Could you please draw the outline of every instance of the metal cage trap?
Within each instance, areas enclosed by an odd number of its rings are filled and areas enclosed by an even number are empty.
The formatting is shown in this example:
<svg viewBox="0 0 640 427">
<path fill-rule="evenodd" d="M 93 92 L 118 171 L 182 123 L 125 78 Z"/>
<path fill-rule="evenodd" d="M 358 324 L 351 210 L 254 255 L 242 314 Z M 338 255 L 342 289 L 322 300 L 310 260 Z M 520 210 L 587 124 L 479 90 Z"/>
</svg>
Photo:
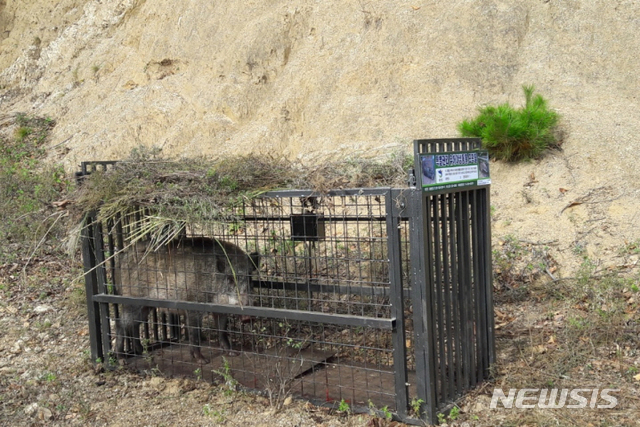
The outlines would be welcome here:
<svg viewBox="0 0 640 427">
<path fill-rule="evenodd" d="M 488 160 L 477 139 L 415 140 L 415 172 L 410 187 L 337 190 L 324 194 L 295 190 L 269 192 L 236 208 L 234 220 L 203 224 L 185 224 L 172 242 L 152 249 L 153 239 L 133 241 L 132 237 L 146 216 L 141 211 L 103 222 L 90 213 L 82 235 L 92 360 L 118 357 L 136 369 L 157 369 L 170 375 L 195 375 L 215 382 L 224 368 L 241 386 L 278 395 L 292 394 L 326 406 L 346 401 L 353 410 L 387 409 L 402 421 L 436 423 L 438 412 L 446 411 L 456 399 L 488 377 L 491 364 L 495 361 L 491 271 Z M 109 169 L 114 162 L 84 162 L 79 179 L 98 169 Z"/>
</svg>

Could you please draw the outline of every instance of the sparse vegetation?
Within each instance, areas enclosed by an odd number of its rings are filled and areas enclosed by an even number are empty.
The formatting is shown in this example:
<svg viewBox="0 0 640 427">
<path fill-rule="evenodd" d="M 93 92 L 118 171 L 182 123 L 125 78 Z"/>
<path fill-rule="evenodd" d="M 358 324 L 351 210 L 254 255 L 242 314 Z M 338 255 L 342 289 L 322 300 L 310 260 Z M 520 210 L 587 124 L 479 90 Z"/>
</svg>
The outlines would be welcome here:
<svg viewBox="0 0 640 427">
<path fill-rule="evenodd" d="M 205 416 L 213 418 L 217 424 L 224 423 L 224 422 L 226 418 L 225 411 L 223 410 L 219 410 L 215 409 L 209 404 L 205 404 L 203 407 L 203 413 Z"/>
<path fill-rule="evenodd" d="M 16 138 L 17 142 L 23 142 L 25 138 L 29 136 L 33 131 L 30 127 L 21 127 L 17 129 L 16 134 Z"/>
<path fill-rule="evenodd" d="M 16 250 L 9 250 L 12 243 L 26 248 L 31 245 L 31 253 L 36 251 L 43 236 L 47 233 L 51 235 L 59 235 L 65 230 L 58 222 L 63 213 L 52 206 L 52 202 L 58 200 L 68 189 L 69 185 L 62 167 L 48 164 L 43 161 L 45 154 L 43 146 L 48 134 L 56 123 L 48 118 L 34 117 L 18 114 L 13 118 L 17 127 L 13 138 L 0 136 L 0 214 L 3 219 L 0 229 L 0 241 L 5 242 L 0 247 L 0 263 L 16 255 Z"/>
<path fill-rule="evenodd" d="M 581 267 L 573 278 L 552 281 L 545 272 L 553 269 L 554 263 L 545 244 L 528 242 L 512 235 L 496 240 L 494 259 L 496 269 L 498 361 L 495 386 L 508 387 L 566 388 L 588 384 L 621 388 L 620 406 L 616 412 L 575 414 L 580 421 L 612 419 L 617 425 L 631 425 L 633 395 L 629 391 L 637 384 L 638 312 L 638 276 L 632 271 L 606 270 L 587 250 L 587 242 L 579 241 L 565 250 L 581 260 Z M 0 289 L 2 317 L 16 324 L 9 345 L 5 344 L 6 363 L 2 369 L 12 369 L 16 360 L 29 357 L 31 367 L 21 375 L 10 373 L 0 378 L 0 386 L 5 392 L 3 403 L 7 419 L 14 424 L 25 421 L 24 407 L 36 402 L 51 410 L 53 422 L 107 423 L 116 397 L 121 405 L 132 405 L 148 400 L 159 406 L 173 398 L 145 384 L 144 377 L 132 376 L 125 370 L 103 372 L 88 362 L 84 292 L 82 286 L 72 286 L 69 277 L 76 277 L 79 272 L 37 265 L 30 269 L 27 286 L 14 286 L 12 266 L 3 259 L 0 263 Z M 3 199 L 3 223 L 0 228 L 12 246 L 27 238 L 34 244 L 35 223 L 43 233 L 53 224 L 59 213 L 49 205 L 66 191 L 68 184 L 64 176 L 51 174 L 43 163 L 42 143 L 47 139 L 40 126 L 52 127 L 53 120 L 18 116 L 15 131 L 2 147 L 2 192 L 10 182 L 5 168 L 14 168 L 17 175 L 15 183 L 25 194 L 12 193 L 10 199 Z M 143 152 L 136 158 L 149 159 L 149 169 L 138 168 L 133 176 L 144 189 L 153 189 L 152 197 L 159 197 L 158 201 L 173 200 L 177 205 L 167 207 L 167 212 L 177 215 L 189 211 L 196 189 L 214 185 L 214 197 L 249 198 L 265 189 L 255 187 L 268 162 L 258 168 L 253 183 L 246 184 L 242 173 L 250 168 L 250 159 L 240 159 L 241 170 L 233 174 L 233 162 L 222 168 L 201 161 L 203 178 L 189 178 L 185 163 L 161 164 L 163 160 Z M 251 404 L 257 414 L 272 404 L 267 398 L 237 393 L 229 364 L 225 362 L 219 371 L 226 384 L 217 392 L 204 382 L 162 379 L 161 384 L 178 385 L 176 394 L 203 423 L 233 423 L 242 416 L 238 414 Z M 553 410 L 527 413 L 504 411 L 496 418 L 490 413 L 482 413 L 483 425 L 552 424 Z M 490 383 L 460 400 L 448 416 L 442 415 L 442 422 L 461 424 L 481 418 L 472 411 L 494 384 Z M 630 259 L 628 268 L 634 268 L 638 251 L 638 240 L 631 240 L 613 252 Z M 377 173 L 361 175 L 359 161 L 346 162 L 354 182 L 376 182 Z M 318 423 L 330 413 L 307 405 L 296 410 Z M 50 352 L 71 355 L 60 366 L 34 359 Z M 290 338 L 284 332 L 283 349 L 296 350 L 304 347 L 304 342 Z M 331 171 L 333 178 L 319 181 L 325 188 L 345 182 L 337 172 Z M 56 310 L 41 315 L 31 312 L 36 304 L 51 304 Z M 109 184 L 124 182 L 119 170 L 111 177 L 95 175 Z M 23 185 L 43 182 L 38 199 L 26 194 L 34 189 Z M 413 414 L 418 414 L 422 402 L 415 398 L 409 403 Z M 19 256 L 19 249 L 12 247 L 1 254 L 7 257 Z M 391 417 L 389 408 L 375 409 L 377 416 Z M 43 342 L 50 342 L 51 348 L 29 351 Z M 6 231 L 26 220 L 33 221 L 16 231 Z M 106 358 L 104 366 L 118 366 L 116 359 Z M 522 290 L 517 301 L 503 296 L 514 296 L 513 289 Z M 344 400 L 337 409 L 345 413 L 350 403 Z M 141 189 L 133 200 L 145 204 Z M 24 343 L 8 352 L 20 336 Z M 100 391 L 88 397 L 86 387 Z M 309 182 L 291 179 L 287 185 Z M 350 425 L 361 425 L 350 415 Z M 179 195 L 182 184 L 188 191 Z M 398 178 L 404 179 L 404 165 Z M 49 233 L 57 232 L 59 223 Z M 199 368 L 196 377 L 204 375 Z"/>
<path fill-rule="evenodd" d="M 552 266 L 552 259 L 538 257 L 537 253 L 548 254 L 545 245 L 527 242 L 513 235 L 496 240 L 495 249 L 512 273 L 508 282 L 513 288 L 527 290 L 518 301 L 503 296 L 514 294 L 507 286 L 496 286 L 496 329 L 499 358 L 494 382 L 487 383 L 456 402 L 459 411 L 442 416 L 442 421 L 454 425 L 522 425 L 550 425 L 555 423 L 558 411 L 473 411 L 483 403 L 494 387 L 545 388 L 567 388 L 588 385 L 624 389 L 618 395 L 621 405 L 613 412 L 590 410 L 570 415 L 585 423 L 631 425 L 634 414 L 632 389 L 637 384 L 638 312 L 638 281 L 632 270 L 625 276 L 616 270 L 553 282 L 546 274 L 534 275 L 536 280 L 530 279 L 529 265 L 546 260 Z M 82 424 L 127 421 L 160 423 L 165 420 L 149 409 L 149 405 L 165 405 L 177 398 L 197 424 L 218 423 L 242 423 L 248 408 L 255 414 L 268 413 L 269 420 L 280 420 L 293 416 L 306 418 L 299 425 L 329 424 L 332 412 L 304 403 L 294 402 L 272 415 L 269 398 L 236 392 L 230 365 L 226 363 L 218 369 L 225 382 L 219 389 L 212 389 L 206 381 L 160 378 L 158 390 L 146 378 L 123 369 L 105 372 L 89 363 L 83 288 L 69 286 L 70 277 L 77 276 L 77 271 L 64 270 L 54 273 L 34 266 L 30 270 L 34 287 L 12 287 L 8 269 L 0 269 L 1 294 L 8 303 L 1 316 L 19 324 L 6 339 L 5 348 L 9 350 L 19 338 L 25 336 L 23 345 L 33 348 L 41 343 L 40 334 L 48 336 L 52 347 L 39 353 L 16 349 L 17 355 L 9 352 L 5 368 L 12 368 L 14 361 L 29 357 L 29 369 L 36 373 L 31 379 L 12 374 L 0 376 L 6 419 L 15 426 L 25 421 L 24 407 L 35 402 L 49 405 L 54 423 Z M 387 420 L 342 415 L 350 425 L 387 425 Z M 52 275 L 65 277 L 60 284 L 60 298 L 55 299 L 44 285 Z M 42 301 L 52 304 L 56 311 L 40 315 L 32 314 L 33 305 Z M 566 250 L 583 260 L 588 256 L 584 244 L 576 244 Z M 44 355 L 50 352 L 71 355 L 53 365 Z M 297 349 L 301 345 L 283 334 L 283 349 Z M 635 256 L 635 244 L 624 244 L 618 251 Z M 373 416 L 386 417 L 391 411 L 372 407 Z M 114 412 L 113 399 L 118 399 L 118 406 L 136 409 Z M 414 398 L 409 404 L 414 414 L 422 402 Z M 22 327 L 28 314 L 31 327 Z M 104 367 L 118 362 L 107 358 Z M 57 339 L 63 332 L 68 341 Z M 77 305 L 77 312 L 68 308 Z"/>
<path fill-rule="evenodd" d="M 530 283 L 543 273 L 550 272 L 555 269 L 555 262 L 548 252 L 548 248 L 543 244 L 539 244 L 523 242 L 511 234 L 498 239 L 498 244 L 493 250 L 492 255 L 494 274 L 494 286 L 501 289 L 505 288 L 511 291 L 517 290 L 517 294 L 523 292 L 523 285 Z"/>
<path fill-rule="evenodd" d="M 479 108 L 479 114 L 475 118 L 462 121 L 458 126 L 461 135 L 468 137 L 481 137 L 484 146 L 493 158 L 512 162 L 539 158 L 545 150 L 560 145 L 557 126 L 560 117 L 558 113 L 548 108 L 547 102 L 541 95 L 534 92 L 534 85 L 523 86 L 525 98 L 525 106 L 521 108 L 514 108 L 508 102 L 497 106 L 488 106 Z"/>
<path fill-rule="evenodd" d="M 57 378 L 56 374 L 52 372 L 47 372 L 43 377 L 44 381 L 48 382 L 52 382 L 56 380 Z"/>
<path fill-rule="evenodd" d="M 198 369 L 194 370 L 194 374 L 195 378 L 199 381 L 202 380 L 202 369 L 200 368 L 196 368 Z"/>
<path fill-rule="evenodd" d="M 442 413 L 438 413 L 437 416 L 439 425 L 440 424 L 447 424 L 447 422 L 453 422 L 457 420 L 459 418 L 460 414 L 460 409 L 459 407 L 454 405 L 449 411 L 450 412 L 446 415 Z"/>
<path fill-rule="evenodd" d="M 309 342 L 310 336 L 305 337 L 293 336 L 292 326 L 287 320 L 278 322 L 276 335 L 282 338 L 275 340 L 270 339 L 266 326 L 253 325 L 251 332 L 256 336 L 256 348 L 259 353 L 269 355 L 267 359 L 257 359 L 252 363 L 254 372 L 260 372 L 258 379 L 262 383 L 270 404 L 275 410 L 280 410 L 291 398 L 291 389 L 299 372 L 304 357 L 301 353 Z"/>
<path fill-rule="evenodd" d="M 410 405 L 414 416 L 419 417 L 421 416 L 421 409 L 422 405 L 426 402 L 422 399 L 421 399 L 414 397 L 411 401 Z"/>
<path fill-rule="evenodd" d="M 221 376 L 223 379 L 225 385 L 225 389 L 224 394 L 228 396 L 236 392 L 238 388 L 239 384 L 237 380 L 233 376 L 230 365 L 227 359 L 223 356 L 223 366 L 218 370 L 214 370 L 213 372 Z"/>
<path fill-rule="evenodd" d="M 382 407 L 380 411 L 381 411 L 385 419 L 386 419 L 389 421 L 391 421 L 393 417 L 393 415 L 391 411 L 389 409 L 386 405 Z"/>
</svg>

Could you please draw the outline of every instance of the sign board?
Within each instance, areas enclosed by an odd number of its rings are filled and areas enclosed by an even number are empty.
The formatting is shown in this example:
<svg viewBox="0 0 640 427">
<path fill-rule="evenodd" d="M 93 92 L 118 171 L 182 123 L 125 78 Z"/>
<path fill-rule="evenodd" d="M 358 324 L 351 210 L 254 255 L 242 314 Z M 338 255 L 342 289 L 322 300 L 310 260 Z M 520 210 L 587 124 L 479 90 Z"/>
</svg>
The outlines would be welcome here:
<svg viewBox="0 0 640 427">
<path fill-rule="evenodd" d="M 422 187 L 423 191 L 432 191 L 447 190 L 472 186 L 474 187 L 479 186 L 489 185 L 491 182 L 489 170 L 489 158 L 487 150 L 475 150 L 473 151 L 466 151 L 419 154 L 420 160 L 420 171 L 417 175 L 418 184 Z"/>
</svg>

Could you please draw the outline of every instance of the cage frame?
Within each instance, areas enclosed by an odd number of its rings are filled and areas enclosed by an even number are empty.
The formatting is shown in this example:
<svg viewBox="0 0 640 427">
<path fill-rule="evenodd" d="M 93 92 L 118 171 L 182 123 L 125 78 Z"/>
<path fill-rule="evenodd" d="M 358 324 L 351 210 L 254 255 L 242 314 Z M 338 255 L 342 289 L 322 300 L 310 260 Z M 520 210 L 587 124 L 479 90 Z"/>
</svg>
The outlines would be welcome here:
<svg viewBox="0 0 640 427">
<path fill-rule="evenodd" d="M 394 391 L 396 403 L 395 419 L 412 424 L 437 423 L 439 412 L 446 412 L 456 400 L 479 383 L 489 378 L 496 358 L 493 315 L 489 186 L 471 188 L 429 192 L 416 187 L 400 188 L 383 187 L 331 190 L 324 196 L 379 196 L 384 198 L 386 216 L 375 220 L 384 221 L 387 232 L 386 248 L 389 264 L 389 288 L 373 289 L 389 296 L 390 314 L 388 318 L 265 307 L 256 307 L 132 297 L 114 295 L 107 290 L 107 266 L 110 260 L 105 257 L 105 233 L 95 211 L 87 213 L 81 236 L 91 355 L 93 361 L 106 360 L 111 350 L 111 333 L 109 323 L 109 304 L 120 304 L 223 314 L 246 315 L 267 318 L 318 322 L 323 324 L 370 328 L 392 331 Z M 414 150 L 417 160 L 420 153 L 433 152 L 443 153 L 479 149 L 480 140 L 472 138 L 432 140 L 414 140 Z M 410 382 L 407 364 L 407 333 L 404 318 L 406 301 L 410 301 L 413 308 L 413 332 L 415 364 L 415 397 L 410 401 Z M 403 222 L 409 229 L 409 263 L 411 287 L 405 286 L 401 269 L 402 255 L 400 228 Z M 316 193 L 310 190 L 281 190 L 264 193 L 261 198 L 294 198 L 316 197 Z M 94 170 L 107 170 L 118 162 L 84 162 L 76 176 L 79 183 Z M 421 402 L 419 414 L 412 412 L 414 402 Z M 473 296 L 460 290 L 464 288 L 473 290 Z M 114 241 L 106 241 L 110 248 L 113 254 Z M 341 293 L 340 285 L 335 285 L 334 291 Z M 253 282 L 254 287 L 264 286 L 259 282 Z M 472 315 L 470 320 L 467 309 L 470 305 Z M 328 403 L 312 400 L 316 405 Z M 454 313 L 445 313 L 452 306 Z M 466 206 L 457 211 L 455 206 Z"/>
</svg>

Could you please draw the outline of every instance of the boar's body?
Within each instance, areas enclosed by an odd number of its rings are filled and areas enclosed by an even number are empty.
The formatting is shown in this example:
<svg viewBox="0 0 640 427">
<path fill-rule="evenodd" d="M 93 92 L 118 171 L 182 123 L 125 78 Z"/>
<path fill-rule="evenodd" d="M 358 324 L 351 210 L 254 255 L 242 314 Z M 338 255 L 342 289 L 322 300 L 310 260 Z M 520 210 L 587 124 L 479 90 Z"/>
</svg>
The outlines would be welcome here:
<svg viewBox="0 0 640 427">
<path fill-rule="evenodd" d="M 251 276 L 258 266 L 258 254 L 249 255 L 233 243 L 209 238 L 184 238 L 169 243 L 156 251 L 148 251 L 145 244 L 139 243 L 124 251 L 118 256 L 115 277 L 116 292 L 123 296 L 180 301 L 242 305 L 250 305 Z M 118 355 L 124 354 L 124 337 L 132 337 L 134 344 L 133 352 L 139 355 L 143 351 L 139 336 L 139 322 L 147 319 L 150 307 L 124 305 L 119 317 L 116 321 L 116 351 Z M 193 357 L 200 360 L 205 360 L 200 351 L 200 329 L 203 314 L 179 310 L 178 314 L 185 314 L 189 333 L 190 350 Z M 227 316 L 217 314 L 220 344 L 223 348 L 229 350 L 230 345 L 226 331 Z"/>
</svg>

